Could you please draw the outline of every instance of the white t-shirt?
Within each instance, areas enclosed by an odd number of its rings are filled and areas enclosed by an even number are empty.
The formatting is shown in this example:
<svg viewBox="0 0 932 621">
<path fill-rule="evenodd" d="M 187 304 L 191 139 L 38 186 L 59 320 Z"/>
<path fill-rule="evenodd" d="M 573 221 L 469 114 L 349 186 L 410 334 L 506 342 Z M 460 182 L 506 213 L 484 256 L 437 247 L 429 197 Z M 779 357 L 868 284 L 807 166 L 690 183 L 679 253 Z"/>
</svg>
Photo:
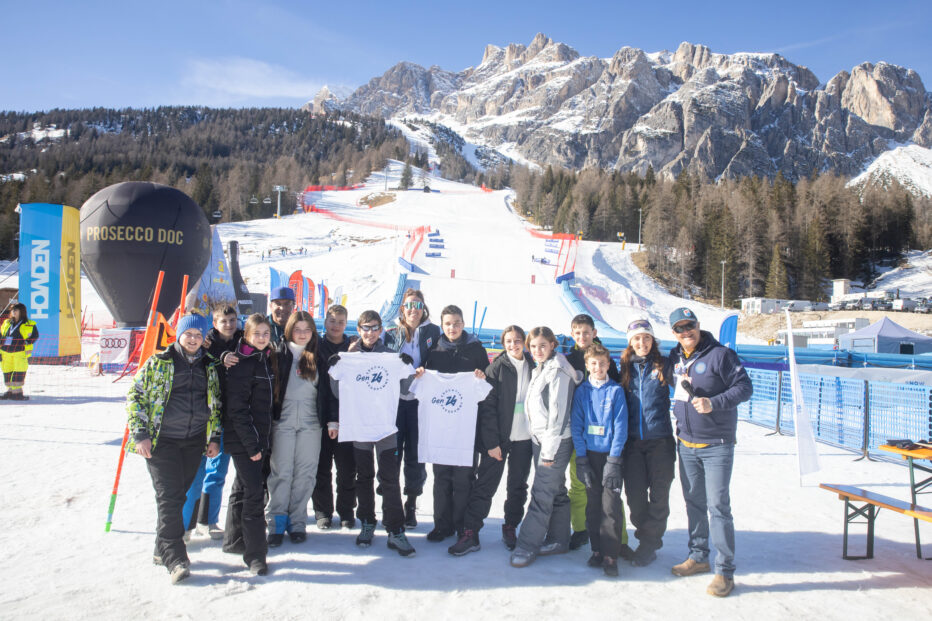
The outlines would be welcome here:
<svg viewBox="0 0 932 621">
<path fill-rule="evenodd" d="M 475 436 L 478 404 L 491 390 L 489 383 L 478 378 L 471 372 L 448 374 L 427 370 L 424 375 L 413 382 L 410 389 L 417 397 L 419 402 L 418 413 L 418 457 L 420 462 L 456 466 L 473 466 Z"/>
<path fill-rule="evenodd" d="M 396 420 L 401 381 L 415 373 L 412 366 L 404 363 L 396 353 L 349 352 L 340 354 L 339 362 L 329 370 L 330 376 L 339 381 L 340 420 L 339 437 L 340 442 L 376 442 L 396 432 Z"/>
</svg>

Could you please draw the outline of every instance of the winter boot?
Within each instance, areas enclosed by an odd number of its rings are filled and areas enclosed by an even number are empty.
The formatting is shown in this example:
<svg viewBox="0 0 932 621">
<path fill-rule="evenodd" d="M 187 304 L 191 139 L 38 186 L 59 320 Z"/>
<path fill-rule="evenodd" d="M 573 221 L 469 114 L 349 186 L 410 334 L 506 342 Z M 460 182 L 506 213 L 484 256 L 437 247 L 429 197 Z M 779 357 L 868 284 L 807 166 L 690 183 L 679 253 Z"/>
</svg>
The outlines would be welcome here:
<svg viewBox="0 0 932 621">
<path fill-rule="evenodd" d="M 456 556 L 463 556 L 471 552 L 480 550 L 480 543 L 477 531 L 470 529 L 466 529 L 455 544 L 448 548 L 449 554 Z"/>
<path fill-rule="evenodd" d="M 254 559 L 249 562 L 249 570 L 252 575 L 264 576 L 268 574 L 268 567 L 267 562 L 263 559 Z"/>
<path fill-rule="evenodd" d="M 574 550 L 578 549 L 585 545 L 589 540 L 589 538 L 587 530 L 583 530 L 572 533 L 569 544 L 569 549 Z"/>
<path fill-rule="evenodd" d="M 172 584 L 176 584 L 191 576 L 188 563 L 185 561 L 181 561 L 174 566 L 170 571 L 170 579 Z"/>
<path fill-rule="evenodd" d="M 404 523 L 406 528 L 414 528 L 417 526 L 416 509 L 416 496 L 411 496 L 409 495 L 405 503 L 404 507 L 405 519 Z"/>
<path fill-rule="evenodd" d="M 316 524 L 318 529 L 323 530 L 329 530 L 332 525 L 332 516 L 324 515 L 316 515 Z"/>
<path fill-rule="evenodd" d="M 356 545 L 363 548 L 367 548 L 371 546 L 374 537 L 375 523 L 364 522 L 362 523 L 360 532 L 356 539 Z"/>
<path fill-rule="evenodd" d="M 502 524 L 502 540 L 507 550 L 514 550 L 517 544 L 516 527 L 508 524 Z"/>
<path fill-rule="evenodd" d="M 276 548 L 281 546 L 283 542 L 284 535 L 280 533 L 273 533 L 268 535 L 267 541 L 270 548 Z"/>
<path fill-rule="evenodd" d="M 342 519 L 340 523 L 341 528 L 347 529 L 351 529 L 356 527 L 356 521 L 354 517 L 349 519 Z"/>
<path fill-rule="evenodd" d="M 604 560 L 603 569 L 604 574 L 609 577 L 617 577 L 619 574 L 617 562 L 617 559 L 611 558 L 606 557 Z"/>
<path fill-rule="evenodd" d="M 431 542 L 440 542 L 450 536 L 454 535 L 454 531 L 445 531 L 438 528 L 435 528 L 427 534 L 427 540 Z"/>
<path fill-rule="evenodd" d="M 295 544 L 299 544 L 303 543 L 307 540 L 307 536 L 305 531 L 293 531 L 295 532 L 290 532 L 289 536 L 291 543 Z"/>
<path fill-rule="evenodd" d="M 414 547 L 409 542 L 403 529 L 401 529 L 393 533 L 389 533 L 388 537 L 387 546 L 390 549 L 396 550 L 401 556 L 406 557 L 414 556 L 416 551 Z"/>
<path fill-rule="evenodd" d="M 710 572 L 710 564 L 707 562 L 698 562 L 691 558 L 687 558 L 685 561 L 674 566 L 671 571 L 674 575 L 682 577 L 690 576 L 702 573 L 706 573 Z"/>
<path fill-rule="evenodd" d="M 734 587 L 734 580 L 726 577 L 720 574 L 716 574 L 712 581 L 707 588 L 707 593 L 717 597 L 726 597 L 730 594 Z"/>
</svg>

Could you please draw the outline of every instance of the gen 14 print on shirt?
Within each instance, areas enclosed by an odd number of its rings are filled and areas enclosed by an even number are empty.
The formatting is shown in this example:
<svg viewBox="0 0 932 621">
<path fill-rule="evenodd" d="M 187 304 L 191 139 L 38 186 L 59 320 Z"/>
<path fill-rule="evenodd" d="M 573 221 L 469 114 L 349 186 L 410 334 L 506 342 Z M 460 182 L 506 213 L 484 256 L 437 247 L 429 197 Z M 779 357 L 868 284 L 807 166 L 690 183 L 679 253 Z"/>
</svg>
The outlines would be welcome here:
<svg viewBox="0 0 932 621">
<path fill-rule="evenodd" d="M 376 442 L 396 432 L 396 418 L 401 381 L 406 379 L 414 373 L 413 367 L 403 362 L 396 353 L 378 353 L 355 352 L 340 354 L 339 362 L 329 370 L 330 376 L 339 381 L 338 397 L 340 402 L 340 420 L 339 441 Z"/>
<path fill-rule="evenodd" d="M 476 378 L 472 372 L 466 372 L 450 374 L 427 371 L 411 385 L 411 391 L 418 397 L 418 425 L 419 429 L 418 448 L 419 462 L 442 465 L 473 466 L 476 424 L 478 404 L 491 390 L 490 384 L 484 380 Z"/>
</svg>

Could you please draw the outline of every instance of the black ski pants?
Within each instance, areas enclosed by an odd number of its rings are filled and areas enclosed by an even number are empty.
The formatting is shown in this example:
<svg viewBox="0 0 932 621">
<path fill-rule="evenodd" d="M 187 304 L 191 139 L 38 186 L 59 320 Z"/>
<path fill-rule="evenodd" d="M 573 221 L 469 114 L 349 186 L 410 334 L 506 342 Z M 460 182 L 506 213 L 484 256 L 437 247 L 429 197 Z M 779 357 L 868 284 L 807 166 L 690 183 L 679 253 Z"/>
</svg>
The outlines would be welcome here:
<svg viewBox="0 0 932 621">
<path fill-rule="evenodd" d="M 378 467 L 377 476 L 382 498 L 382 522 L 388 532 L 404 531 L 404 514 L 399 479 L 399 465 L 396 454 L 397 450 L 397 441 L 394 433 L 378 442 L 353 442 L 356 471 L 356 494 L 358 501 L 357 516 L 362 522 L 375 524 L 375 497 L 374 482 L 376 478 L 376 458 Z"/>
<path fill-rule="evenodd" d="M 266 523 L 264 513 L 264 488 L 265 476 L 263 472 L 266 460 L 253 461 L 244 453 L 232 453 L 232 458 L 236 472 L 229 499 L 223 546 L 225 550 L 234 550 L 243 549 L 243 560 L 247 565 L 254 560 L 266 560 L 268 547 L 266 537 Z"/>
<path fill-rule="evenodd" d="M 472 466 L 451 466 L 434 464 L 433 468 L 434 480 L 433 486 L 434 522 L 434 528 L 443 532 L 455 532 L 459 534 L 463 534 L 467 506 L 475 480 L 476 467 Z"/>
<path fill-rule="evenodd" d="M 617 559 L 621 544 L 624 521 L 624 509 L 621 499 L 620 493 L 602 486 L 603 473 L 608 457 L 608 453 L 586 452 L 590 467 L 593 473 L 593 486 L 587 489 L 586 524 L 589 535 L 592 553 L 599 553 L 604 557 Z"/>
<path fill-rule="evenodd" d="M 146 462 L 156 496 L 157 516 L 155 549 L 163 564 L 169 571 L 180 562 L 189 562 L 183 537 L 185 532 L 182 512 L 187 493 L 196 475 L 205 446 L 205 434 L 199 434 L 193 437 L 181 440 L 164 437 L 159 438 L 150 458 Z"/>
<path fill-rule="evenodd" d="M 645 546 L 652 551 L 662 548 L 662 538 L 665 532 L 670 511 L 669 494 L 675 473 L 676 445 L 673 436 L 663 438 L 627 441 L 623 454 L 625 490 L 632 524 L 636 527 L 635 535 L 639 542 L 639 547 Z"/>
<path fill-rule="evenodd" d="M 398 431 L 397 435 L 398 459 L 403 464 L 404 484 L 403 495 L 416 497 L 422 494 L 427 477 L 426 465 L 418 462 L 418 400 L 399 400 L 396 424 Z"/>
<path fill-rule="evenodd" d="M 491 509 L 492 500 L 501 482 L 507 461 L 508 471 L 506 483 L 505 524 L 515 527 L 519 525 L 523 517 L 528 494 L 528 480 L 533 457 L 532 440 L 525 440 L 511 443 L 507 449 L 503 450 L 503 459 L 499 461 L 489 456 L 487 452 L 481 453 L 477 475 L 467 505 L 464 521 L 465 529 L 480 531 Z"/>
<path fill-rule="evenodd" d="M 336 439 L 330 439 L 326 426 L 322 431 L 321 451 L 316 478 L 316 484 L 312 497 L 315 518 L 330 517 L 334 514 L 333 466 L 336 465 L 336 511 L 342 520 L 353 520 L 356 503 L 356 471 L 353 442 L 340 442 Z"/>
</svg>

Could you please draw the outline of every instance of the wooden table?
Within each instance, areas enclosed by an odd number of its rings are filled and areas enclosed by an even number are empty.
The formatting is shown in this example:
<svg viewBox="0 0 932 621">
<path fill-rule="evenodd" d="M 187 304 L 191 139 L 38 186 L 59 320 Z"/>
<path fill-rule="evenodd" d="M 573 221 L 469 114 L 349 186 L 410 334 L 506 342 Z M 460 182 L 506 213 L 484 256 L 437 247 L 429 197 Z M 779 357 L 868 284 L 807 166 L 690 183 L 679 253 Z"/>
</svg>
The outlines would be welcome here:
<svg viewBox="0 0 932 621">
<path fill-rule="evenodd" d="M 878 449 L 897 454 L 907 461 L 909 469 L 911 498 L 913 505 L 917 505 L 917 494 L 932 493 L 928 488 L 932 487 L 932 467 L 915 463 L 918 460 L 932 461 L 932 449 L 926 448 L 918 448 L 910 450 L 888 445 L 880 445 Z M 918 519 L 914 518 L 914 526 L 917 554 L 917 558 L 922 558 Z M 924 479 L 916 481 L 916 470 L 931 476 Z"/>
</svg>

